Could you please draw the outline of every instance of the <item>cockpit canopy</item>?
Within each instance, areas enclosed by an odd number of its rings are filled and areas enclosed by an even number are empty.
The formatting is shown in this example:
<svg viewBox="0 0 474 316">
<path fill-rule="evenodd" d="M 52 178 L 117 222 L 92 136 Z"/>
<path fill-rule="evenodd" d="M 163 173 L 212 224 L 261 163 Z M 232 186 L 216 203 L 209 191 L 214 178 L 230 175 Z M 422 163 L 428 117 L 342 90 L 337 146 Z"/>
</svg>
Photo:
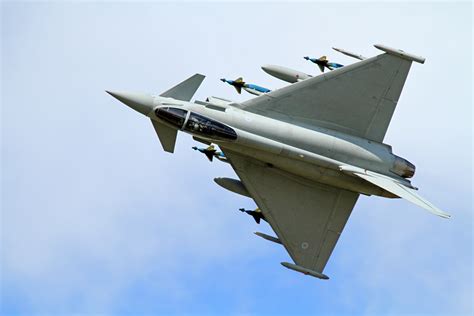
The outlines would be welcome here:
<svg viewBox="0 0 474 316">
<path fill-rule="evenodd" d="M 233 140 L 237 139 L 237 134 L 231 127 L 206 117 L 192 112 L 188 116 L 188 111 L 180 108 L 166 107 L 162 107 L 155 110 L 155 115 L 162 120 L 174 126 L 178 129 L 182 130 L 184 125 L 184 130 L 194 135 L 195 135 L 210 139 L 223 140 Z"/>
<path fill-rule="evenodd" d="M 167 107 L 163 107 L 155 110 L 155 115 L 159 118 L 166 122 L 171 124 L 181 130 L 186 119 L 188 111 L 179 108 Z"/>
</svg>

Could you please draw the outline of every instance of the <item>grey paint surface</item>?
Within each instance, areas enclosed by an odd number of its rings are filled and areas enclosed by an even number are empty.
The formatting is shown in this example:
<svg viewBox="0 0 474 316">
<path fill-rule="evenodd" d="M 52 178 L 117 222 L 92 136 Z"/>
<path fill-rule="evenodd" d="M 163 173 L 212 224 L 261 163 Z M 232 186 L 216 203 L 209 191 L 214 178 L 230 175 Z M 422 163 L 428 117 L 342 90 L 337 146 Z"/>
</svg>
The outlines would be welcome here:
<svg viewBox="0 0 474 316">
<path fill-rule="evenodd" d="M 362 137 L 378 142 L 382 142 L 394 111 L 410 68 L 411 62 L 390 54 L 382 54 L 304 81 L 283 88 L 261 97 L 244 102 L 243 106 L 246 110 L 266 116 L 296 124 L 302 124 L 323 127 Z"/>
</svg>

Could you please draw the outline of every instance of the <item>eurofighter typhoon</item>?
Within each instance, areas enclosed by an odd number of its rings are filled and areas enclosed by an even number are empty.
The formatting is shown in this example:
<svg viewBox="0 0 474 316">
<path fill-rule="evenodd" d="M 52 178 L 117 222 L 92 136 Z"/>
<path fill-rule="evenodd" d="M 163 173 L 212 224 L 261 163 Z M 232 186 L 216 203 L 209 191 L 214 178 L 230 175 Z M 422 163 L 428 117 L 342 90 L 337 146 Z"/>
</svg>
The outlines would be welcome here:
<svg viewBox="0 0 474 316">
<path fill-rule="evenodd" d="M 158 96 L 144 94 L 106 91 L 111 95 L 136 111 L 149 117 L 164 150 L 173 154 L 178 130 L 190 134 L 194 139 L 208 145 L 215 144 L 222 153 L 217 153 L 214 147 L 200 150 L 211 160 L 214 155 L 231 165 L 239 179 L 216 178 L 215 182 L 226 189 L 254 200 L 257 206 L 255 211 L 240 210 L 253 216 L 258 223 L 262 218 L 272 227 L 276 237 L 257 232 L 258 236 L 284 246 L 294 263 L 281 262 L 287 268 L 322 279 L 327 279 L 324 269 L 360 194 L 405 199 L 443 218 L 451 217 L 419 195 L 409 179 L 415 175 L 415 166 L 407 160 L 394 154 L 390 145 L 382 143 L 412 63 L 424 63 L 424 58 L 381 45 L 374 45 L 385 53 L 369 58 L 362 57 L 360 61 L 317 76 L 291 81 L 295 83 L 240 103 L 214 97 L 201 101 L 189 102 L 205 77 L 198 73 Z"/>
</svg>

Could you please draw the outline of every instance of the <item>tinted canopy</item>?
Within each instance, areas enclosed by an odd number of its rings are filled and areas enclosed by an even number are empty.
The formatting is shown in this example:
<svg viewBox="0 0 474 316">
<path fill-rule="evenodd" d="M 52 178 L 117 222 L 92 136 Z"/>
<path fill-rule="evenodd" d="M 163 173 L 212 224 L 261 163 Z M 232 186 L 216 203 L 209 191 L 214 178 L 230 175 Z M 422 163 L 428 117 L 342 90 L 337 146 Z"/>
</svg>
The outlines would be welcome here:
<svg viewBox="0 0 474 316">
<path fill-rule="evenodd" d="M 187 114 L 188 111 L 178 108 L 166 107 L 162 107 L 164 108 L 159 108 L 155 110 L 155 113 L 157 117 L 170 124 L 177 127 L 179 130 L 183 127 Z"/>
</svg>

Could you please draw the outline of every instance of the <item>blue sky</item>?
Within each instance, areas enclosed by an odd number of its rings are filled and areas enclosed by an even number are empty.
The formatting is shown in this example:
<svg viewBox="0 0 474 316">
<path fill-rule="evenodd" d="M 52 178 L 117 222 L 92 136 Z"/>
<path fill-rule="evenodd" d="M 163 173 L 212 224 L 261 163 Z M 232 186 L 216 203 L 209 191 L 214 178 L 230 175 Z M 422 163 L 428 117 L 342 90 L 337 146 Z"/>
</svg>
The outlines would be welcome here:
<svg viewBox="0 0 474 316">
<path fill-rule="evenodd" d="M 179 3 L 33 3 L 1 2 L 2 207 L 1 216 L 1 313 L 6 315 L 21 314 L 137 314 L 386 315 L 468 315 L 473 313 L 472 234 L 472 9 L 471 3 L 257 3 Z M 271 233 L 267 225 L 256 226 L 252 219 L 236 211 L 241 207 L 252 208 L 254 202 L 221 189 L 211 180 L 218 176 L 235 176 L 230 166 L 217 162 L 211 163 L 190 149 L 194 144 L 189 136 L 180 134 L 174 156 L 163 152 L 149 121 L 104 93 L 105 89 L 160 93 L 198 71 L 208 76 L 195 97 L 202 100 L 211 95 L 242 101 L 251 96 L 235 94 L 234 90 L 217 79 L 243 77 L 248 81 L 273 89 L 285 85 L 260 70 L 262 64 L 279 64 L 317 75 L 319 69 L 301 57 L 323 55 L 342 64 L 354 61 L 329 49 L 335 45 L 368 56 L 380 53 L 371 45 L 381 43 L 426 57 L 426 63 L 413 65 L 385 140 L 393 146 L 395 153 L 415 163 L 418 170 L 413 182 L 424 196 L 453 215 L 451 220 L 440 219 L 405 201 L 361 197 L 326 268 L 331 279 L 325 282 L 283 269 L 279 263 L 290 259 L 282 248 L 253 236 L 255 230 Z"/>
</svg>

